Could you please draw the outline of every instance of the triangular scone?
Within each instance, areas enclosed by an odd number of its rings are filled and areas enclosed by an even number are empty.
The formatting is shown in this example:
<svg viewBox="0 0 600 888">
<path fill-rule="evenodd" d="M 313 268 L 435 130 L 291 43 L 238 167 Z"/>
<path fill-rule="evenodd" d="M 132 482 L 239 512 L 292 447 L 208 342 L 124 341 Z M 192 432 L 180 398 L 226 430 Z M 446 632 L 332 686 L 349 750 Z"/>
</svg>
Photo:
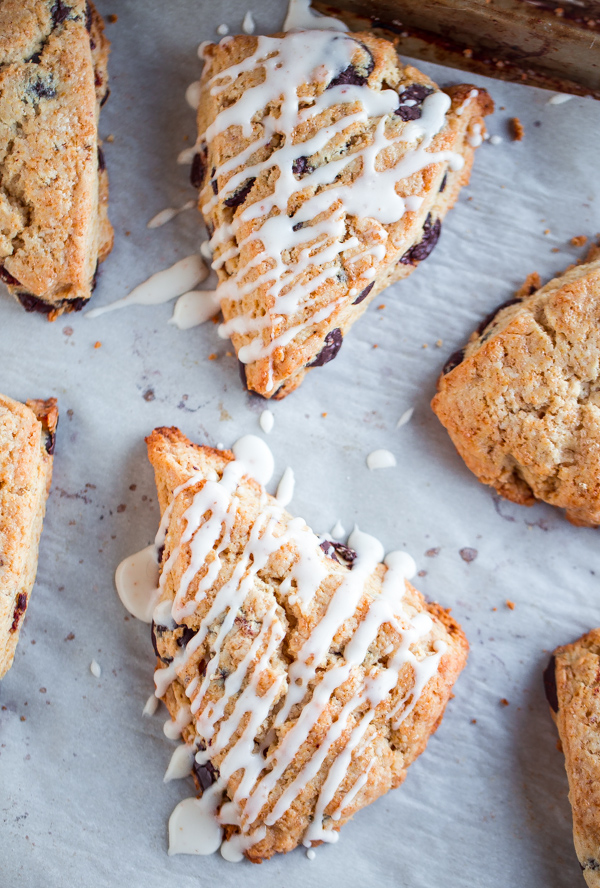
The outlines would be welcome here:
<svg viewBox="0 0 600 888">
<path fill-rule="evenodd" d="M 199 751 L 193 768 L 205 811 L 212 812 L 224 828 L 229 856 L 242 852 L 256 862 L 297 846 L 334 840 L 340 827 L 357 811 L 403 781 L 408 765 L 421 753 L 440 722 L 453 685 L 466 660 L 468 644 L 459 626 L 443 608 L 429 603 L 404 579 L 402 552 L 388 557 L 389 570 L 380 560 L 383 552 L 375 539 L 359 534 L 358 554 L 341 546 L 341 562 L 331 544 L 321 542 L 300 518 L 293 518 L 250 477 L 232 453 L 194 445 L 177 429 L 160 428 L 147 439 L 150 459 L 155 471 L 165 537 L 161 560 L 161 600 L 155 612 L 153 635 L 158 661 L 156 686 L 188 744 Z"/>
<path fill-rule="evenodd" d="M 103 22 L 93 5 L 85 0 L 30 0 L 1 0 L 0 15 L 0 278 L 27 311 L 44 313 L 52 320 L 64 312 L 80 310 L 90 297 L 95 284 L 98 263 L 104 260 L 112 248 L 113 231 L 107 216 L 108 180 L 98 134 L 99 109 L 108 96 L 107 69 L 109 43 L 103 32 Z"/>
<path fill-rule="evenodd" d="M 539 276 L 532 275 L 523 291 L 482 323 L 465 348 L 451 358 L 440 378 L 432 406 L 467 465 L 481 481 L 494 487 L 501 495 L 520 504 L 531 505 L 536 498 L 566 509 L 566 517 L 574 524 L 589 526 L 600 525 L 600 250 L 594 247 L 586 263 L 572 268 L 539 289 Z"/>
<path fill-rule="evenodd" d="M 0 679 L 4 676 L 12 664 L 20 630 L 36 575 L 39 541 L 51 479 L 54 447 L 54 434 L 58 419 L 55 399 L 28 401 L 26 405 L 0 395 Z"/>
<path fill-rule="evenodd" d="M 440 234 L 441 221 L 468 179 L 475 149 L 484 134 L 483 116 L 494 108 L 486 91 L 462 84 L 444 92 L 415 68 L 401 65 L 392 43 L 365 33 L 349 34 L 327 31 L 304 31 L 269 37 L 236 36 L 204 47 L 205 64 L 198 115 L 198 150 L 192 168 L 192 183 L 201 188 L 199 201 L 211 238 L 225 324 L 221 331 L 231 338 L 244 369 L 247 387 L 263 396 L 281 398 L 297 388 L 309 368 L 323 365 L 336 356 L 347 331 L 373 298 L 389 284 L 408 275 L 432 250 Z"/>
<path fill-rule="evenodd" d="M 558 728 L 569 784 L 569 798 L 572 805 L 574 845 L 586 883 L 591 888 L 600 888 L 600 629 L 594 629 L 573 643 L 556 649 L 544 676 L 547 697 L 553 718 Z"/>
</svg>

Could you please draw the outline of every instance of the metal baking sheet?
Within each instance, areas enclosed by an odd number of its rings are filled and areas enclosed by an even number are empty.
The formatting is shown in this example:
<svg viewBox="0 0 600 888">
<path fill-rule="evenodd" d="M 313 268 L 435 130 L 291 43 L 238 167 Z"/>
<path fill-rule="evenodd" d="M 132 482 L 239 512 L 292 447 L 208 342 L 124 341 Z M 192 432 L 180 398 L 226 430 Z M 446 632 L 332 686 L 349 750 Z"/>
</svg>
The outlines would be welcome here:
<svg viewBox="0 0 600 888">
<path fill-rule="evenodd" d="M 546 91 L 477 77 L 497 101 L 489 129 L 504 141 L 479 149 L 471 184 L 448 217 L 436 252 L 407 280 L 390 288 L 354 327 L 336 361 L 312 373 L 289 399 L 271 405 L 276 423 L 268 439 L 278 466 L 274 482 L 289 464 L 298 480 L 290 510 L 322 532 L 339 520 L 379 536 L 387 550 L 405 547 L 418 561 L 417 587 L 453 610 L 469 637 L 472 653 L 440 729 L 401 787 L 362 812 L 343 829 L 338 844 L 319 848 L 313 862 L 300 850 L 255 867 L 211 857 L 167 857 L 167 819 L 176 802 L 193 792 L 191 781 L 161 782 L 174 745 L 162 732 L 166 710 L 142 718 L 155 664 L 147 626 L 128 617 L 114 591 L 113 571 L 122 558 L 152 541 L 159 518 L 143 437 L 156 425 L 177 425 L 195 441 L 229 445 L 243 433 L 262 434 L 258 421 L 265 402 L 241 390 L 236 360 L 212 323 L 182 333 L 168 323 L 172 306 L 134 307 L 92 320 L 79 313 L 48 323 L 0 293 L 0 390 L 17 398 L 57 396 L 61 412 L 53 483 L 40 550 L 38 578 L 13 667 L 0 686 L 0 885 L 30 888 L 141 886 L 339 886 L 572 888 L 583 883 L 573 849 L 565 770 L 542 690 L 541 672 L 551 648 L 600 623 L 598 531 L 570 526 L 558 511 L 540 504 L 528 510 L 501 500 L 470 476 L 429 407 L 439 369 L 481 319 L 536 269 L 546 280 L 583 254 L 569 244 L 570 237 L 600 231 L 597 155 L 600 104 L 585 98 L 551 105 Z M 196 48 L 223 22 L 238 32 L 248 7 L 238 2 L 99 0 L 100 12 L 119 16 L 107 29 L 112 42 L 111 97 L 100 119 L 111 187 L 110 213 L 116 234 L 114 251 L 103 267 L 94 301 L 97 307 L 121 297 L 152 273 L 197 250 L 206 233 L 193 209 L 155 231 L 145 225 L 159 211 L 194 198 L 186 167 L 176 164 L 177 153 L 194 141 L 194 114 L 184 101 L 185 88 L 201 73 Z M 268 33 L 283 23 L 286 3 L 263 0 L 250 6 L 259 32 Z M 396 468 L 369 471 L 365 456 L 377 448 L 389 448 L 397 458 Z M 442 86 L 461 81 L 457 70 L 422 65 Z M 508 120 L 516 115 L 524 125 L 524 141 L 510 142 Z M 396 421 L 411 406 L 414 417 L 399 430 Z M 93 658 L 103 669 L 99 679 L 89 672 Z"/>
</svg>

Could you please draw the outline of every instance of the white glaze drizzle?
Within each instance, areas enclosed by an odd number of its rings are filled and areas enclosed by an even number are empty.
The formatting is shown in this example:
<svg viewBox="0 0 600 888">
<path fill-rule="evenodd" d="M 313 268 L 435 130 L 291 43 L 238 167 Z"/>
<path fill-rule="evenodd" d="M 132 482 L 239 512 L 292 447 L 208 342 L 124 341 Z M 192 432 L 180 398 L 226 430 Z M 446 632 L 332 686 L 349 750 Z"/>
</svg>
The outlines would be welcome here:
<svg viewBox="0 0 600 888">
<path fill-rule="evenodd" d="M 102 670 L 98 662 L 94 658 L 90 664 L 90 671 L 95 678 L 100 678 Z"/>
<path fill-rule="evenodd" d="M 115 578 L 115 584 L 120 599 L 126 609 L 135 617 L 147 623 L 152 622 L 152 614 L 159 597 L 159 568 L 155 545 L 151 545 L 123 560 L 116 569 Z"/>
<path fill-rule="evenodd" d="M 224 23 L 223 23 L 219 25 L 218 25 L 216 29 L 217 34 L 220 36 L 225 36 L 229 33 L 229 29 L 230 30 L 228 25 Z"/>
<path fill-rule="evenodd" d="M 396 649 L 390 648 L 388 665 L 369 672 L 327 731 L 318 749 L 286 788 L 266 818 L 267 826 L 277 821 L 320 768 L 334 747 L 346 741 L 330 766 L 317 801 L 315 816 L 303 839 L 306 846 L 315 841 L 335 841 L 338 833 L 323 824 L 323 814 L 342 788 L 350 762 L 363 751 L 377 707 L 393 695 L 402 667 L 411 664 L 414 682 L 407 695 L 393 704 L 390 715 L 396 728 L 416 705 L 423 688 L 438 669 L 445 645 L 434 645 L 435 652 L 419 660 L 409 648 L 431 631 L 432 619 L 424 612 L 410 617 L 404 606 L 405 579 L 414 573 L 415 564 L 404 551 L 388 554 L 380 596 L 375 597 L 343 652 L 340 663 L 319 674 L 318 670 L 342 624 L 354 614 L 363 595 L 366 582 L 383 558 L 382 544 L 356 527 L 347 543 L 358 553 L 352 569 L 344 574 L 325 611 L 284 676 L 278 675 L 267 689 L 260 681 L 286 634 L 275 602 L 262 618 L 260 628 L 242 660 L 224 680 L 223 696 L 202 705 L 216 672 L 223 644 L 258 574 L 272 555 L 290 542 L 298 556 L 280 586 L 280 594 L 306 612 L 330 569 L 317 539 L 300 518 L 283 520 L 283 504 L 261 493 L 261 509 L 231 577 L 218 588 L 213 586 L 221 569 L 220 554 L 228 547 L 238 507 L 237 489 L 244 475 L 250 474 L 266 484 L 273 472 L 273 461 L 263 440 L 247 435 L 233 446 L 235 459 L 226 465 L 220 478 L 195 473 L 174 491 L 172 500 L 163 515 L 155 543 L 156 550 L 163 545 L 175 502 L 184 491 L 198 486 L 184 514 L 184 532 L 162 568 L 159 586 L 161 593 L 184 545 L 189 553 L 189 563 L 173 598 L 165 597 L 154 609 L 154 620 L 171 627 L 193 612 L 211 587 L 216 593 L 199 629 L 170 663 L 155 672 L 156 695 L 161 697 L 203 643 L 211 626 L 219 627 L 211 637 L 209 662 L 185 687 L 191 705 L 181 707 L 176 720 L 165 723 L 165 734 L 174 739 L 194 720 L 197 734 L 208 745 L 195 754 L 199 766 L 222 754 L 218 778 L 200 799 L 186 799 L 177 806 L 169 821 L 169 853 L 207 854 L 221 845 L 221 825 L 231 823 L 240 831 L 221 847 L 224 858 L 236 861 L 265 835 L 266 828 L 253 829 L 253 823 L 336 691 L 363 662 L 384 624 L 393 626 L 401 639 Z M 335 824 L 368 780 L 368 769 L 346 789 L 331 821 Z M 269 735 L 257 751 L 255 740 L 278 698 L 281 705 Z M 303 708 L 279 744 L 272 744 L 273 732 L 288 720 L 293 706 L 304 701 Z M 188 768 L 185 748 L 167 770 L 166 780 Z M 233 773 L 244 772 L 232 799 L 223 805 L 223 793 Z M 190 583 L 206 565 L 191 601 L 186 601 Z"/>
<path fill-rule="evenodd" d="M 150 695 L 145 704 L 142 712 L 143 716 L 149 717 L 153 716 L 156 712 L 159 704 L 159 700 L 154 693 Z"/>
<path fill-rule="evenodd" d="M 191 774 L 195 752 L 193 747 L 183 742 L 175 748 L 163 779 L 164 783 L 177 779 L 183 779 Z"/>
<path fill-rule="evenodd" d="M 287 467 L 277 487 L 276 498 L 282 507 L 286 507 L 292 500 L 295 486 L 295 478 L 294 473 L 291 467 Z"/>
<path fill-rule="evenodd" d="M 316 12 L 311 9 L 310 0 L 289 0 L 288 10 L 283 27 L 283 31 L 300 30 L 321 29 L 343 31 L 343 32 L 350 30 L 343 22 L 333 17 L 325 16 Z"/>
<path fill-rule="evenodd" d="M 331 537 L 335 540 L 341 540 L 345 535 L 345 530 L 339 519 L 332 529 L 330 533 Z"/>
<path fill-rule="evenodd" d="M 462 167 L 463 157 L 450 151 L 433 152 L 428 150 L 444 124 L 451 101 L 445 93 L 436 90 L 423 101 L 421 118 L 405 124 L 392 114 L 398 106 L 397 92 L 345 84 L 329 88 L 316 97 L 310 107 L 302 107 L 296 88 L 303 82 L 327 81 L 350 64 L 356 42 L 322 31 L 294 31 L 285 38 L 258 37 L 255 53 L 208 80 L 206 87 L 216 98 L 235 78 L 261 65 L 265 71 L 265 81 L 245 90 L 235 103 L 221 111 L 200 139 L 209 142 L 230 127 L 240 127 L 244 137 L 252 139 L 252 116 L 271 103 L 280 103 L 280 114 L 262 117 L 260 137 L 219 166 L 212 177 L 213 182 L 229 176 L 216 195 L 211 195 L 202 208 L 205 215 L 249 180 L 274 167 L 280 171 L 272 193 L 238 211 L 231 222 L 218 226 L 210 241 L 215 254 L 212 266 L 216 271 L 254 242 L 255 258 L 243 264 L 217 287 L 222 299 L 238 301 L 264 284 L 271 304 L 263 316 L 236 315 L 221 327 L 220 335 L 251 334 L 253 339 L 237 351 L 243 364 L 269 358 L 268 391 L 272 390 L 272 354 L 306 329 L 331 316 L 344 299 L 331 300 L 305 321 L 285 327 L 286 322 L 313 301 L 320 286 L 339 272 L 339 256 L 350 262 L 368 257 L 371 263 L 356 291 L 366 287 L 385 258 L 387 233 L 382 226 L 396 222 L 408 211 L 417 211 L 424 197 L 417 195 L 404 199 L 396 191 L 396 183 L 434 163 L 448 162 L 454 170 Z M 353 122 L 377 122 L 369 144 L 306 173 L 299 183 L 293 172 L 294 161 L 323 149 L 333 137 L 345 131 Z M 295 128 L 340 103 L 347 108 L 346 114 L 304 142 L 293 144 Z M 380 241 L 365 247 L 357 237 L 346 233 L 344 212 L 371 221 Z M 392 169 L 377 169 L 383 152 L 397 142 L 407 143 L 407 151 Z M 289 199 L 302 188 L 324 188 L 306 200 L 291 218 L 287 212 Z M 352 162 L 363 166 L 352 185 L 335 184 L 336 177 Z M 266 161 L 252 162 L 253 155 L 277 136 L 280 142 Z M 253 231 L 238 243 L 237 238 L 241 225 L 253 221 Z M 254 270 L 265 263 L 263 244 L 268 244 L 269 267 L 257 276 Z M 304 225 L 320 215 L 318 223 Z M 296 258 L 290 257 L 290 249 L 296 248 Z"/>
<path fill-rule="evenodd" d="M 187 87 L 185 95 L 186 102 L 193 110 L 197 110 L 200 101 L 201 89 L 201 85 L 200 81 L 194 81 Z"/>
<path fill-rule="evenodd" d="M 245 34 L 253 34 L 255 30 L 255 24 L 253 16 L 251 11 L 247 11 L 244 18 L 242 25 L 242 29 Z"/>
<path fill-rule="evenodd" d="M 186 292 L 205 280 L 208 275 L 208 270 L 202 258 L 198 254 L 193 254 L 179 261 L 172 266 L 156 273 L 132 290 L 128 296 L 109 304 L 87 312 L 85 317 L 92 318 L 98 317 L 108 312 L 126 307 L 130 305 L 155 305 L 167 302 Z"/>
<path fill-rule="evenodd" d="M 264 433 L 268 434 L 272 431 L 274 424 L 274 416 L 271 410 L 265 409 L 261 414 L 259 419 L 259 423 Z"/>
<path fill-rule="evenodd" d="M 412 418 L 414 412 L 414 408 L 412 407 L 406 410 L 400 417 L 396 425 L 397 429 L 402 427 L 408 423 Z"/>
<path fill-rule="evenodd" d="M 394 454 L 387 450 L 383 449 L 379 449 L 368 454 L 366 460 L 368 468 L 372 470 L 394 467 L 397 463 Z"/>
<path fill-rule="evenodd" d="M 147 224 L 147 229 L 155 229 L 160 227 L 169 222 L 179 214 L 195 206 L 195 201 L 192 200 L 188 201 L 182 206 L 178 208 L 170 207 L 164 209 L 155 215 Z"/>
<path fill-rule="evenodd" d="M 168 323 L 173 325 L 182 331 L 202 324 L 213 318 L 220 310 L 220 300 L 216 291 L 201 291 L 193 290 L 181 295 L 176 302 L 172 316 Z"/>
</svg>

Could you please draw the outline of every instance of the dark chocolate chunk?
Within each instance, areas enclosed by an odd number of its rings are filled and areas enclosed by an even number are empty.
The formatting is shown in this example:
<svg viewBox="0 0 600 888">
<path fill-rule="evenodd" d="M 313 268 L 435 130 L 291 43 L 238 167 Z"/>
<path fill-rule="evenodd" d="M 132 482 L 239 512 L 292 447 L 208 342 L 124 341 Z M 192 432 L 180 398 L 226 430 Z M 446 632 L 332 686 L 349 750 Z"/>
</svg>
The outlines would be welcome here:
<svg viewBox="0 0 600 888">
<path fill-rule="evenodd" d="M 600 871 L 600 862 L 595 858 L 589 857 L 581 867 L 583 871 L 589 870 L 594 871 Z"/>
<path fill-rule="evenodd" d="M 37 64 L 40 62 L 41 58 L 42 50 L 40 50 L 32 55 L 32 56 L 25 60 L 26 63 L 32 63 Z"/>
<path fill-rule="evenodd" d="M 16 294 L 19 301 L 27 312 L 36 312 L 44 314 L 49 314 L 56 307 L 48 303 L 32 294 L 25 292 Z"/>
<path fill-rule="evenodd" d="M 108 86 L 100 102 L 100 107 L 102 107 L 105 105 L 109 98 L 111 91 L 109 87 Z"/>
<path fill-rule="evenodd" d="M 30 92 L 39 99 L 51 99 L 56 97 L 57 93 L 52 81 L 52 76 L 42 79 L 40 76 L 29 88 Z"/>
<path fill-rule="evenodd" d="M 546 698 L 552 710 L 557 714 L 559 707 L 556 680 L 556 662 L 555 657 L 553 654 L 543 674 L 543 679 Z"/>
<path fill-rule="evenodd" d="M 211 186 L 214 194 L 217 195 L 218 193 L 218 183 L 216 179 L 212 179 L 211 182 Z"/>
<path fill-rule="evenodd" d="M 0 279 L 6 284 L 12 286 L 19 286 L 20 282 L 13 276 L 2 266 L 0 264 Z"/>
<path fill-rule="evenodd" d="M 243 385 L 246 390 L 248 390 L 247 378 L 245 364 L 238 360 L 239 370 L 239 374 Z"/>
<path fill-rule="evenodd" d="M 445 173 L 442 180 L 439 190 L 439 194 L 440 193 L 444 192 L 445 189 L 447 184 L 447 173 Z"/>
<path fill-rule="evenodd" d="M 400 259 L 400 263 L 414 265 L 422 261 L 428 257 L 433 250 L 437 243 L 441 232 L 441 219 L 436 219 L 432 225 L 431 218 L 431 214 L 428 214 L 423 227 L 423 236 L 420 242 L 409 249 Z"/>
<path fill-rule="evenodd" d="M 68 306 L 69 310 L 74 311 L 79 311 L 86 305 L 88 300 L 82 297 L 76 297 L 76 298 L 64 300 L 60 303 L 61 307 Z M 49 310 L 53 310 L 53 306 L 50 306 Z M 96 271 L 94 276 L 93 281 L 95 281 Z M 95 283 L 92 284 L 95 286 Z"/>
<path fill-rule="evenodd" d="M 326 335 L 323 347 L 313 362 L 307 365 L 309 367 L 316 367 L 325 365 L 334 359 L 337 355 L 343 343 L 343 336 L 340 328 L 335 328 Z"/>
<path fill-rule="evenodd" d="M 202 764 L 198 764 L 195 760 L 193 766 L 193 771 L 197 779 L 199 786 L 203 792 L 209 788 L 219 777 L 219 771 L 209 762 Z"/>
<path fill-rule="evenodd" d="M 293 231 L 297 231 L 303 228 L 306 224 L 305 222 L 299 222 L 293 225 Z"/>
<path fill-rule="evenodd" d="M 196 634 L 197 630 L 191 628 L 186 625 L 182 625 L 183 631 L 181 635 L 176 638 L 178 646 L 185 647 L 189 642 Z"/>
<path fill-rule="evenodd" d="M 160 564 L 162 561 L 165 549 L 165 545 L 163 543 L 158 549 L 156 554 L 157 556 L 157 562 Z"/>
<path fill-rule="evenodd" d="M 461 348 L 453 353 L 450 357 L 446 362 L 444 366 L 442 371 L 442 375 L 446 375 L 458 366 L 464 360 L 465 349 Z"/>
<path fill-rule="evenodd" d="M 307 156 L 300 156 L 293 161 L 292 167 L 292 171 L 295 176 L 302 177 L 313 172 L 314 168 L 309 162 Z"/>
<path fill-rule="evenodd" d="M 374 280 L 367 287 L 363 289 L 357 297 L 352 304 L 355 305 L 360 304 L 369 294 L 374 286 Z"/>
<path fill-rule="evenodd" d="M 51 10 L 51 15 L 54 28 L 55 27 L 65 21 L 69 16 L 72 11 L 71 7 L 67 6 L 62 0 L 56 0 Z"/>
<path fill-rule="evenodd" d="M 421 84 L 413 84 L 404 90 L 399 96 L 399 106 L 394 113 L 405 121 L 420 119 L 422 112 L 421 106 L 425 98 L 434 92 L 433 88 L 427 87 Z M 407 100 L 416 104 L 406 105 Z"/>
<path fill-rule="evenodd" d="M 356 85 L 361 86 L 367 83 L 368 78 L 374 69 L 375 63 L 373 56 L 367 47 L 357 39 L 355 42 L 365 51 L 366 58 L 358 64 L 351 64 L 334 77 L 327 87 L 329 89 L 335 86 L 344 85 Z"/>
<path fill-rule="evenodd" d="M 322 549 L 326 556 L 330 557 L 333 560 L 338 561 L 334 546 L 332 541 L 328 540 L 324 540 L 320 545 L 321 550 Z"/>
<path fill-rule="evenodd" d="M 13 611 L 13 621 L 9 631 L 12 633 L 16 631 L 27 606 L 27 594 L 20 592 L 17 596 L 15 607 Z"/>
<path fill-rule="evenodd" d="M 56 434 L 56 430 L 58 426 L 59 419 L 57 418 L 55 426 L 52 430 L 45 428 L 45 449 L 49 455 L 53 455 L 55 451 Z"/>
<path fill-rule="evenodd" d="M 86 2 L 86 28 L 89 34 L 91 31 L 93 20 L 91 6 L 89 2 Z"/>
<path fill-rule="evenodd" d="M 168 627 L 160 624 L 155 624 L 153 620 L 151 627 L 151 635 L 153 647 L 157 657 L 166 665 L 172 662 L 173 658 L 171 657 L 162 657 L 158 649 L 157 642 L 157 636 L 161 636 L 168 631 Z"/>
<path fill-rule="evenodd" d="M 239 206 L 243 203 L 253 187 L 255 181 L 255 177 L 251 177 L 236 191 L 234 193 L 224 200 L 224 205 L 231 208 L 235 208 Z"/>
<path fill-rule="evenodd" d="M 353 565 L 357 557 L 356 551 L 341 543 L 333 541 L 332 544 L 334 549 L 339 557 L 351 568 Z"/>
<path fill-rule="evenodd" d="M 202 187 L 206 171 L 206 164 L 207 152 L 205 146 L 203 149 L 195 154 L 193 158 L 190 173 L 190 180 L 193 187 L 198 189 Z"/>
<path fill-rule="evenodd" d="M 97 149 L 98 157 L 98 168 L 100 172 L 104 171 L 106 168 L 105 157 L 102 149 L 99 145 Z"/>
</svg>

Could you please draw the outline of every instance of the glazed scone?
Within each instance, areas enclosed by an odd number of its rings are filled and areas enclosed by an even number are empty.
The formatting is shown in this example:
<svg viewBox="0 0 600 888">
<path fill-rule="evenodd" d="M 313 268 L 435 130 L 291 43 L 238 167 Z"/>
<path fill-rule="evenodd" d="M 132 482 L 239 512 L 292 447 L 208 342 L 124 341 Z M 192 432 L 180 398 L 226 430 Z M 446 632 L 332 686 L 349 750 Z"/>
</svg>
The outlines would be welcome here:
<svg viewBox="0 0 600 888">
<path fill-rule="evenodd" d="M 502 497 L 529 506 L 537 499 L 565 509 L 567 518 L 576 525 L 595 526 L 600 524 L 600 250 L 594 247 L 585 264 L 574 266 L 539 289 L 539 276 L 531 275 L 524 290 L 480 326 L 464 349 L 451 358 L 440 378 L 432 406 L 469 469 L 483 482 L 494 487 Z"/>
<path fill-rule="evenodd" d="M 407 767 L 423 750 L 439 724 L 454 683 L 466 661 L 468 644 L 458 624 L 439 605 L 428 603 L 406 580 L 406 553 L 392 553 L 383 565 L 383 550 L 378 540 L 356 531 L 349 540 L 356 550 L 321 540 L 298 518 L 294 518 L 248 474 L 245 455 L 193 445 L 178 429 L 159 428 L 147 438 L 163 519 L 159 536 L 161 598 L 154 612 L 153 641 L 157 656 L 156 687 L 177 726 L 188 746 L 195 753 L 194 774 L 201 799 L 184 800 L 175 810 L 170 821 L 170 839 L 177 845 L 181 832 L 190 841 L 189 807 L 194 807 L 199 842 L 207 853 L 219 847 L 221 827 L 225 838 L 222 853 L 231 860 L 246 855 L 254 863 L 298 846 L 336 840 L 338 830 L 354 813 L 404 781 Z M 216 836 L 216 843 L 208 849 L 206 835 Z"/>
<path fill-rule="evenodd" d="M 108 96 L 107 75 L 108 41 L 104 34 L 102 20 L 91 3 L 79 0 L 0 0 L 0 278 L 27 311 L 43 312 L 52 320 L 64 312 L 79 310 L 89 299 L 94 287 L 98 263 L 104 260 L 112 248 L 113 231 L 107 216 L 108 180 L 98 133 L 99 110 Z"/>
<path fill-rule="evenodd" d="M 35 579 L 38 555 L 38 547 L 51 479 L 54 448 L 54 438 L 58 415 L 55 399 L 28 401 L 26 405 L 0 395 L 0 679 L 4 676 L 12 664 L 21 626 Z"/>
<path fill-rule="evenodd" d="M 558 728 L 569 784 L 569 797 L 572 808 L 574 844 L 586 883 L 591 888 L 600 888 L 600 629 L 594 629 L 573 643 L 556 649 L 544 676 L 547 697 L 553 718 Z"/>
<path fill-rule="evenodd" d="M 322 366 L 337 355 L 347 331 L 381 289 L 411 273 L 429 254 L 438 240 L 443 218 L 469 177 L 475 147 L 482 142 L 483 118 L 494 106 L 486 91 L 462 84 L 444 92 L 414 67 L 402 65 L 392 44 L 367 33 L 345 34 L 328 31 L 303 31 L 268 37 L 238 36 L 203 46 L 205 62 L 198 113 L 198 144 L 192 168 L 192 183 L 200 188 L 199 202 L 211 239 L 224 319 L 221 334 L 232 338 L 248 388 L 268 398 L 281 398 L 297 388 L 309 368 Z"/>
</svg>

